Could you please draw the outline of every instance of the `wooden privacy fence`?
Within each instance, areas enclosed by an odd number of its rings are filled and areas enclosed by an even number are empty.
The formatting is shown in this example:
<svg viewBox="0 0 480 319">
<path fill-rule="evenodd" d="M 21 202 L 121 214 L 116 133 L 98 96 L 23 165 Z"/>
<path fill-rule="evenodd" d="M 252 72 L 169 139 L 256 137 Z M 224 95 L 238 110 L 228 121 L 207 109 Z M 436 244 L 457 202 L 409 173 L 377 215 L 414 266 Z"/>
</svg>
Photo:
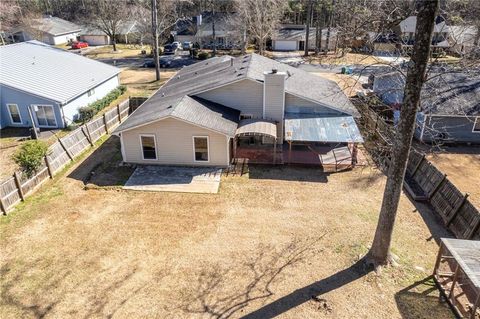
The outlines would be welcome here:
<svg viewBox="0 0 480 319">
<path fill-rule="evenodd" d="M 103 116 L 92 120 L 76 129 L 50 146 L 44 159 L 45 164 L 41 166 L 33 176 L 29 178 L 20 173 L 15 172 L 12 177 L 0 182 L 0 208 L 3 214 L 4 214 L 27 196 L 31 194 L 44 182 L 49 178 L 53 178 L 54 174 L 60 170 L 73 160 L 85 150 L 90 147 L 105 134 L 110 133 L 113 127 L 120 123 L 129 115 L 130 105 L 129 99 L 119 104 L 115 108 L 104 113 Z"/>
<path fill-rule="evenodd" d="M 448 179 L 447 175 L 440 171 L 422 155 L 418 152 L 412 149 L 407 168 L 406 177 L 407 189 L 414 199 L 417 195 L 423 198 L 419 198 L 428 201 L 436 214 L 440 216 L 443 221 L 445 226 L 452 231 L 457 238 L 464 239 L 471 239 L 480 240 L 480 213 L 476 207 L 468 200 L 468 194 L 464 194 Z"/>
<path fill-rule="evenodd" d="M 419 152 L 412 150 L 410 154 L 406 172 L 404 185 L 407 192 L 411 195 L 414 200 L 420 200 L 427 201 L 431 206 L 434 212 L 441 217 L 446 227 L 451 230 L 456 237 L 462 239 L 471 239 L 480 240 L 480 213 L 476 207 L 468 200 L 468 195 L 463 193 L 448 179 L 447 175 L 440 171 Z M 371 151 L 378 153 L 377 162 L 386 169 L 390 163 L 390 154 L 392 142 L 395 132 L 393 126 L 386 121 L 373 110 L 364 99 L 357 99 L 353 101 L 362 115 L 361 123 L 367 135 L 371 135 L 377 140 L 376 149 Z"/>
</svg>

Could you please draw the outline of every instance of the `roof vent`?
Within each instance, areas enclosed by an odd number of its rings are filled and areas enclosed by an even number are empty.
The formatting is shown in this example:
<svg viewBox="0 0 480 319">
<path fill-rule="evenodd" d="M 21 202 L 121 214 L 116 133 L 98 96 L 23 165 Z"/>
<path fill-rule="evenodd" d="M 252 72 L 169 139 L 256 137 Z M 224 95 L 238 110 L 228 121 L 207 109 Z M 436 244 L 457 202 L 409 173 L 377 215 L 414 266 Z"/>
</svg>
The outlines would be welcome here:
<svg viewBox="0 0 480 319">
<path fill-rule="evenodd" d="M 279 71 L 275 68 L 272 68 L 271 73 L 273 74 L 275 74 Z"/>
<path fill-rule="evenodd" d="M 163 93 L 162 91 L 162 97 L 166 96 L 165 95 L 164 91 Z"/>
</svg>

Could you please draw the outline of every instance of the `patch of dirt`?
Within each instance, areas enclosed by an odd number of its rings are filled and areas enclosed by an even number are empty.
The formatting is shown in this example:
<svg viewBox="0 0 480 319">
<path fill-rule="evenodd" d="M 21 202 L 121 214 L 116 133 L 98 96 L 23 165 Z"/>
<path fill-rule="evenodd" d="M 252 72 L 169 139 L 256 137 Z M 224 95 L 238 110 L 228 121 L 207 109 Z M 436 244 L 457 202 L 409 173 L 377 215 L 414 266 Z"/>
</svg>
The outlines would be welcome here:
<svg viewBox="0 0 480 319">
<path fill-rule="evenodd" d="M 336 54 L 330 53 L 327 55 L 315 55 L 313 54 L 306 58 L 307 61 L 312 64 L 326 64 L 349 65 L 357 64 L 364 65 L 370 65 L 382 63 L 383 64 L 382 60 L 372 55 L 357 53 L 347 53 L 343 56 L 339 53 Z"/>
<path fill-rule="evenodd" d="M 331 80 L 337 83 L 347 96 L 350 97 L 356 96 L 356 92 L 363 89 L 361 83 L 357 77 L 350 75 L 332 73 L 318 72 L 312 72 L 312 74 Z"/>
<path fill-rule="evenodd" d="M 152 94 L 157 90 L 169 79 L 177 72 L 174 70 L 161 70 L 160 77 L 160 81 L 155 81 L 155 70 L 151 68 L 132 68 L 130 69 L 125 69 L 121 72 L 120 76 L 120 80 L 122 84 L 128 86 L 128 91 L 132 93 L 132 95 L 141 95 L 148 96 Z"/>
<path fill-rule="evenodd" d="M 460 191 L 469 193 L 470 195 L 469 199 L 476 207 L 480 209 L 480 147 L 473 147 L 467 147 L 466 151 L 471 152 L 471 154 L 453 153 L 448 152 L 448 148 L 446 153 L 441 153 L 431 154 L 427 156 L 427 159 L 431 161 L 439 170 L 448 175 L 448 178 Z M 460 151 L 457 148 L 456 151 Z"/>
<path fill-rule="evenodd" d="M 108 141 L 87 159 L 73 167 L 63 176 L 48 183 L 0 224 L 0 287 L 2 294 L 0 301 L 0 318 L 33 318 L 45 316 L 67 318 L 90 317 L 231 318 L 271 318 L 278 315 L 284 318 L 427 318 L 434 314 L 436 318 L 453 318 L 448 308 L 438 303 L 436 290 L 425 291 L 410 289 L 412 285 L 426 277 L 416 267 L 432 271 L 438 248 L 422 218 L 404 195 L 401 199 L 392 249 L 400 258 L 400 267 L 385 269 L 381 277 L 375 276 L 366 269 L 358 258 L 367 252 L 374 233 L 385 180 L 376 169 L 366 168 L 334 174 L 320 173 L 313 168 L 269 167 L 250 167 L 250 177 L 223 177 L 219 194 L 132 192 L 112 190 L 84 190 L 84 182 L 92 170 L 116 156 Z"/>
</svg>

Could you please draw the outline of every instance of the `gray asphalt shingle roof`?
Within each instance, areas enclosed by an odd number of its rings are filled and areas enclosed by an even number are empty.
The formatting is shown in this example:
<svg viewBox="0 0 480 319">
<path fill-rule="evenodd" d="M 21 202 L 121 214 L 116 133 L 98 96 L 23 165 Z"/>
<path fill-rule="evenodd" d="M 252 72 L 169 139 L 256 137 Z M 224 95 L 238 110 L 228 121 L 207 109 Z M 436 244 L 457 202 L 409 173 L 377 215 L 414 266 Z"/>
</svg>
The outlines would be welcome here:
<svg viewBox="0 0 480 319">
<path fill-rule="evenodd" d="M 335 82 L 313 75 L 306 72 L 275 61 L 256 54 L 249 54 L 234 58 L 227 56 L 213 58 L 183 68 L 162 87 L 123 123 L 115 130 L 118 132 L 152 122 L 163 117 L 163 110 L 181 100 L 185 95 L 192 96 L 237 81 L 247 79 L 263 83 L 264 77 L 263 72 L 274 68 L 289 74 L 285 83 L 285 92 L 311 100 L 325 106 L 335 109 L 352 116 L 359 116 L 358 112 Z"/>
<path fill-rule="evenodd" d="M 472 70 L 467 73 L 450 72 L 440 73 L 430 73 L 422 89 L 420 102 L 422 111 L 427 114 L 448 115 L 470 115 L 475 116 L 480 114 L 480 70 Z M 375 77 L 375 92 L 381 96 L 384 100 L 388 100 L 389 95 L 399 102 L 403 102 L 403 92 L 405 84 L 405 78 L 397 72 L 393 72 Z"/>
<path fill-rule="evenodd" d="M 64 104 L 120 73 L 120 69 L 67 51 L 46 45 L 37 41 L 28 41 L 4 46 L 0 46 L 0 84 L 4 85 L 38 96 L 43 97 Z"/>
<path fill-rule="evenodd" d="M 50 34 L 55 35 L 67 34 L 68 33 L 77 32 L 81 30 L 81 27 L 69 21 L 56 17 L 42 17 L 44 18 L 37 19 L 32 23 L 31 27 Z"/>
</svg>

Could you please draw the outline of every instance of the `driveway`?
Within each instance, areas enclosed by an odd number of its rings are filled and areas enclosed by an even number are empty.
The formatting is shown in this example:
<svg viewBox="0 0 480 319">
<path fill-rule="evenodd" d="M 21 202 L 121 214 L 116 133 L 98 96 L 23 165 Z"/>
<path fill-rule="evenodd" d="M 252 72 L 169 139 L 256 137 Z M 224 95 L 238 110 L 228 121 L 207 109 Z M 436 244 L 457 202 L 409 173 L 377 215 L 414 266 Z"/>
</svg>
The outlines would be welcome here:
<svg viewBox="0 0 480 319">
<path fill-rule="evenodd" d="M 220 183 L 220 179 L 222 170 L 218 168 L 204 168 L 182 167 L 163 166 L 151 165 L 142 165 L 137 168 L 128 180 L 123 188 L 128 190 L 145 191 L 170 192 L 203 193 L 218 193 Z"/>
<path fill-rule="evenodd" d="M 300 51 L 290 51 L 286 52 L 280 51 L 273 51 L 272 53 L 273 59 L 279 62 L 287 64 L 294 66 L 297 66 L 304 63 L 305 62 Z"/>
</svg>

